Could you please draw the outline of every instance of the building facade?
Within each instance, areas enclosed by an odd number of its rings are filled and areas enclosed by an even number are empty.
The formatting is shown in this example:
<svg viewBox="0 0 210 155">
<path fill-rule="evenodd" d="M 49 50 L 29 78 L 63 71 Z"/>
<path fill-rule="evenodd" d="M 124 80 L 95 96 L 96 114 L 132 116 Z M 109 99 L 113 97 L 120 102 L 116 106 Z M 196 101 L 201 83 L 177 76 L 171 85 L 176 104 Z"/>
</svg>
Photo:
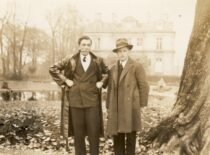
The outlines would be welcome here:
<svg viewBox="0 0 210 155">
<path fill-rule="evenodd" d="M 118 22 L 113 19 L 113 21 L 109 23 L 105 23 L 99 18 L 92 22 L 87 24 L 84 29 L 85 34 L 89 35 L 93 40 L 93 51 L 98 54 L 106 58 L 114 56 L 111 50 L 115 48 L 115 41 L 119 38 L 127 38 L 130 43 L 134 46 L 133 51 L 131 55 L 135 58 L 145 62 L 147 66 L 147 74 L 152 75 L 177 75 L 177 71 L 175 63 L 175 48 L 174 44 L 175 38 L 175 33 L 173 30 L 173 24 L 166 20 L 161 20 L 157 22 L 151 22 L 141 23 L 133 17 L 129 16 Z"/>
</svg>

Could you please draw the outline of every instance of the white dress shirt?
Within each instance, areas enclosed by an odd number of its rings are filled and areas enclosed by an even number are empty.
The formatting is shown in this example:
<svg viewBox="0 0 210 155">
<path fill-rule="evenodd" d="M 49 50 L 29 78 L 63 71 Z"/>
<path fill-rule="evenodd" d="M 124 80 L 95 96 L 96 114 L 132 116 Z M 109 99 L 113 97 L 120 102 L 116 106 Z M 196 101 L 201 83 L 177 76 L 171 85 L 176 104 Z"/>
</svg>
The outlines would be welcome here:
<svg viewBox="0 0 210 155">
<path fill-rule="evenodd" d="M 122 61 L 120 61 L 120 63 L 122 66 L 124 68 L 128 60 L 127 58 L 126 60 Z"/>
<path fill-rule="evenodd" d="M 91 61 L 91 57 L 90 54 L 89 54 L 85 56 L 81 54 L 80 53 L 80 58 L 84 71 L 86 72 L 89 66 Z M 83 61 L 84 57 L 86 57 L 86 61 L 85 62 Z"/>
</svg>

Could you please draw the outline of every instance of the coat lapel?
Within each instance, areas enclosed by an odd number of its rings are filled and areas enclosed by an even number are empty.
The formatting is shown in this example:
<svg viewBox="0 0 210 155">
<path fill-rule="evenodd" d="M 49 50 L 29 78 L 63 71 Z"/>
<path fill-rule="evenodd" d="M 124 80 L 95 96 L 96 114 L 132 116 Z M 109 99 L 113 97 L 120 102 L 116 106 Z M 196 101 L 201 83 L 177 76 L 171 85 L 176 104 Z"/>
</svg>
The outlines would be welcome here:
<svg viewBox="0 0 210 155">
<path fill-rule="evenodd" d="M 123 78 L 127 73 L 132 65 L 132 62 L 130 58 L 128 58 L 128 60 L 125 66 L 122 71 L 121 76 L 120 74 L 119 84 Z"/>
<path fill-rule="evenodd" d="M 113 80 L 116 85 L 118 81 L 118 64 L 117 62 L 114 66 L 113 71 Z"/>
</svg>

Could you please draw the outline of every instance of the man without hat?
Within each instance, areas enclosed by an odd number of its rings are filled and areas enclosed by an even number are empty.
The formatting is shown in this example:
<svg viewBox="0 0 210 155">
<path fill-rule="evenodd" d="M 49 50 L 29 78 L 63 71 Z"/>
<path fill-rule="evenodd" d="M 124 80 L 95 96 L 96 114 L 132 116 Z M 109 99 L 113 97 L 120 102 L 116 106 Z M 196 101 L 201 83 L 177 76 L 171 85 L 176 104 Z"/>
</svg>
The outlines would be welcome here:
<svg viewBox="0 0 210 155">
<path fill-rule="evenodd" d="M 136 137 L 136 132 L 141 131 L 141 120 L 140 111 L 141 107 L 147 106 L 149 88 L 148 84 L 146 80 L 145 72 L 141 64 L 135 61 L 128 56 L 130 52 L 134 45 L 129 44 L 127 40 L 123 38 L 121 38 L 116 41 L 116 48 L 112 51 L 117 54 L 118 60 L 111 68 L 109 72 L 108 88 L 107 97 L 108 118 L 107 127 L 107 134 L 113 136 L 114 144 L 114 149 L 115 155 L 135 155 Z"/>
<path fill-rule="evenodd" d="M 82 36 L 78 41 L 79 49 L 78 53 L 69 58 L 68 57 L 57 63 L 53 65 L 50 69 L 50 73 L 53 78 L 63 89 L 62 100 L 61 123 L 61 133 L 66 139 L 70 136 L 74 136 L 75 152 L 76 155 L 87 155 L 86 151 L 85 136 L 88 136 L 88 138 L 90 149 L 90 155 L 99 155 L 99 136 L 103 134 L 103 127 L 101 103 L 101 88 L 106 80 L 108 76 L 108 69 L 104 62 L 102 58 L 98 57 L 91 52 L 91 48 L 92 42 L 91 38 L 87 36 Z"/>
</svg>

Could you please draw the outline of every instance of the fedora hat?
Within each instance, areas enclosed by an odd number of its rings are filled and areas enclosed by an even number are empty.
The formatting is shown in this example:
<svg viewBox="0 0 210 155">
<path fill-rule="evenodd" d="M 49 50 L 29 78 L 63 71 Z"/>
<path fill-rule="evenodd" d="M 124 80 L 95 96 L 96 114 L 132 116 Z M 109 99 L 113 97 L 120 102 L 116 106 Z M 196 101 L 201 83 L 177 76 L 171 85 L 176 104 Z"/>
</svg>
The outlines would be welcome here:
<svg viewBox="0 0 210 155">
<path fill-rule="evenodd" d="M 116 43 L 116 47 L 117 48 L 113 49 L 113 53 L 114 51 L 116 53 L 118 49 L 125 47 L 126 47 L 131 50 L 133 47 L 133 45 L 129 44 L 127 40 L 128 39 L 122 38 L 121 38 L 117 40 Z"/>
</svg>

